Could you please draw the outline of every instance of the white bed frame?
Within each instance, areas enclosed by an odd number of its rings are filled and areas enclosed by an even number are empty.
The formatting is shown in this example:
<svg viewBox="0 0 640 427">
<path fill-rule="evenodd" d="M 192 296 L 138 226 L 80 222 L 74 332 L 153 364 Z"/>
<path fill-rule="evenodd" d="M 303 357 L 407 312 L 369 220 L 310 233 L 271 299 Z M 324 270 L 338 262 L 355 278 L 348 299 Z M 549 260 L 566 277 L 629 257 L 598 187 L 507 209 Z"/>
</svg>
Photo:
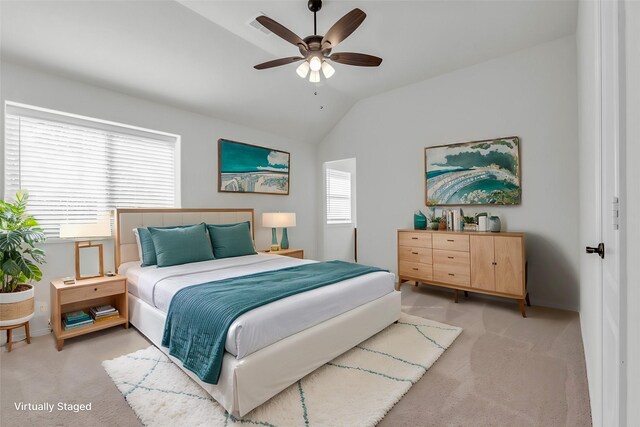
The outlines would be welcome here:
<svg viewBox="0 0 640 427">
<path fill-rule="evenodd" d="M 236 416 L 243 416 L 303 377 L 398 320 L 400 315 L 400 293 L 395 291 L 382 297 L 284 339 L 240 359 L 228 353 L 224 355 L 221 374 L 217 385 L 204 383 L 192 372 L 183 368 L 181 361 L 169 356 L 178 366 L 201 386 L 230 413 Z M 254 209 L 117 209 L 115 217 L 116 231 L 115 254 L 116 265 L 139 259 L 133 228 L 140 227 L 192 224 L 202 222 L 213 224 L 247 221 L 251 221 L 252 234 L 254 229 Z M 168 355 L 168 349 L 161 345 L 166 314 L 129 293 L 129 322 L 162 351 Z"/>
</svg>

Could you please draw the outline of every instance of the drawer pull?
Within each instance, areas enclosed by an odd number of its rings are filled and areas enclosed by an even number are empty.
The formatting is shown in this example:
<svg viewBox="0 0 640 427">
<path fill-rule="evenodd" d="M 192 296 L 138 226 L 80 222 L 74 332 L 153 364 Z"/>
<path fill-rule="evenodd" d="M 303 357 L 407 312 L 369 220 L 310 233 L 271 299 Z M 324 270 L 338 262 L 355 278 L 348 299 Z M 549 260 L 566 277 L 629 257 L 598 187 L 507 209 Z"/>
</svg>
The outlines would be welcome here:
<svg viewBox="0 0 640 427">
<path fill-rule="evenodd" d="M 95 288 L 94 287 L 94 291 L 97 291 L 99 289 Z"/>
<path fill-rule="evenodd" d="M 456 275 L 452 273 L 448 273 L 449 274 L 447 275 L 454 276 Z"/>
<path fill-rule="evenodd" d="M 412 237 L 413 240 L 418 240 L 418 237 Z"/>
<path fill-rule="evenodd" d="M 412 267 L 413 270 L 418 271 L 419 269 L 414 267 L 413 269 Z"/>
<path fill-rule="evenodd" d="M 448 256 L 448 259 L 454 259 L 454 257 L 452 256 Z"/>
<path fill-rule="evenodd" d="M 451 239 L 447 239 L 448 242 L 453 242 L 456 240 Z"/>
<path fill-rule="evenodd" d="M 412 254 L 416 255 L 420 254 L 417 252 L 411 252 Z"/>
<path fill-rule="evenodd" d="M 492 265 L 497 265 L 497 262 L 492 262 Z"/>
</svg>

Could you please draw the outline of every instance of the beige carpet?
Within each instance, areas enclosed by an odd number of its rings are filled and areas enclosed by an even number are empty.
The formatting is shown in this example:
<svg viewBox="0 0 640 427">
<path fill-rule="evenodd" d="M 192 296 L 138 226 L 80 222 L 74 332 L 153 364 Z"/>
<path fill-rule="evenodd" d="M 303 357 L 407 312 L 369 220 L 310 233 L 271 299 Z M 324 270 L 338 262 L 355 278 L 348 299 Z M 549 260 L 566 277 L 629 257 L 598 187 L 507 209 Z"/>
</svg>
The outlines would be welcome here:
<svg viewBox="0 0 640 427">
<path fill-rule="evenodd" d="M 591 426 L 586 374 L 578 313 L 537 307 L 534 293 L 526 320 L 520 316 L 515 301 L 489 300 L 472 295 L 468 298 L 460 297 L 460 304 L 454 304 L 451 292 L 423 286 L 417 288 L 406 284 L 402 288 L 403 312 L 462 327 L 464 331 L 446 353 L 407 393 L 391 410 L 379 425 L 384 427 L 471 426 Z M 102 361 L 148 347 L 150 343 L 134 329 L 115 328 L 66 341 L 63 351 L 57 353 L 53 336 L 35 337 L 29 346 L 24 342 L 16 343 L 11 353 L 0 347 L 0 423 L 1 427 L 36 426 L 141 426 L 139 421 L 101 365 Z M 14 402 L 45 402 L 93 402 L 92 412 L 22 412 L 15 409 Z"/>
<path fill-rule="evenodd" d="M 222 426 L 229 427 L 250 424 L 278 427 L 314 426 L 331 427 L 353 426 L 364 427 L 376 425 L 384 416 L 442 355 L 461 332 L 460 328 L 403 313 L 399 321 L 301 379 L 240 419 L 232 416 L 158 349 L 154 346 L 104 362 L 103 366 L 138 417 L 145 425 L 155 427 L 179 425 L 190 426 Z"/>
</svg>

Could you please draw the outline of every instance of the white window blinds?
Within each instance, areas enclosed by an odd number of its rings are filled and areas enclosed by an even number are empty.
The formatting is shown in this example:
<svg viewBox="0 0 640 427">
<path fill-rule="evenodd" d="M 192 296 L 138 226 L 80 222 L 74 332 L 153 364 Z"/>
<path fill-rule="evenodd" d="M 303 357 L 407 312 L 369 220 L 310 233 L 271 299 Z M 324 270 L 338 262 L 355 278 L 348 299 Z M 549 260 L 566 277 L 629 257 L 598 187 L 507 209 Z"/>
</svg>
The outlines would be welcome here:
<svg viewBox="0 0 640 427">
<path fill-rule="evenodd" d="M 351 223 L 351 173 L 332 169 L 326 169 L 326 186 L 327 224 Z"/>
<path fill-rule="evenodd" d="M 19 188 L 29 191 L 29 211 L 40 223 L 48 237 L 59 238 L 59 224 L 64 223 L 95 223 L 104 213 L 117 207 L 173 207 L 178 205 L 177 198 L 179 181 L 177 162 L 179 158 L 179 137 L 57 112 L 8 103 L 5 109 L 5 198 L 11 198 Z"/>
</svg>

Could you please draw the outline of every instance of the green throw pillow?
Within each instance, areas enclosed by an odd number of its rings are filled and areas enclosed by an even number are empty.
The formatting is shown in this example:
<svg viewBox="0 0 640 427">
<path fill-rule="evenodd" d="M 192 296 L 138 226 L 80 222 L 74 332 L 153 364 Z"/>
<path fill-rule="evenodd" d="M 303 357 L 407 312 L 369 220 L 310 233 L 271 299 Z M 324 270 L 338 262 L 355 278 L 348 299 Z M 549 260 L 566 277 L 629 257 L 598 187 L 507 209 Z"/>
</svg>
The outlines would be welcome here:
<svg viewBox="0 0 640 427">
<path fill-rule="evenodd" d="M 250 221 L 232 224 L 207 224 L 211 241 L 216 259 L 256 254 L 250 230 Z"/>
<path fill-rule="evenodd" d="M 155 247 L 149 231 L 147 227 L 137 228 L 138 237 L 142 254 L 141 261 L 142 262 L 141 267 L 152 266 L 157 264 L 157 260 Z M 183 225 L 176 226 L 171 226 L 153 227 L 159 229 L 165 229 L 182 228 L 192 226 L 190 225 L 185 226 Z"/>
<path fill-rule="evenodd" d="M 177 228 L 165 228 L 149 227 L 148 229 L 152 239 L 156 254 L 158 267 L 162 267 L 189 263 L 215 259 L 207 231 L 206 223 L 199 224 Z"/>
</svg>

